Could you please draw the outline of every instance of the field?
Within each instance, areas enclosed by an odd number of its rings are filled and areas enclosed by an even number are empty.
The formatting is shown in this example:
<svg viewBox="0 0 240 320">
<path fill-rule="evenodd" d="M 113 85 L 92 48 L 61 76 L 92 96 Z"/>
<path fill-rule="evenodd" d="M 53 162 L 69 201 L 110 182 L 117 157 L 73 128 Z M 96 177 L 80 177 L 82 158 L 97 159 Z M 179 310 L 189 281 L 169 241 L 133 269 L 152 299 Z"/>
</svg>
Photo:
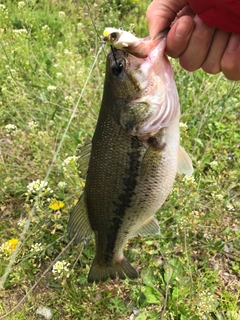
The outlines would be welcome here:
<svg viewBox="0 0 240 320">
<path fill-rule="evenodd" d="M 87 283 L 87 276 L 94 254 L 94 240 L 75 246 L 69 242 L 66 231 L 69 211 L 83 190 L 85 181 L 79 176 L 77 149 L 93 136 L 102 95 L 107 47 L 101 48 L 102 31 L 107 27 L 122 27 L 126 30 L 133 30 L 138 37 L 144 37 L 148 34 L 145 13 L 148 2 L 129 0 L 80 1 L 68 0 L 27 0 L 23 1 L 7 0 L 0 3 L 0 231 L 0 319 L 16 320 L 33 319 L 94 319 L 143 320 L 147 319 L 186 320 L 215 319 L 240 320 L 240 131 L 239 126 L 240 98 L 240 83 L 227 81 L 222 75 L 210 76 L 201 71 L 189 73 L 181 69 L 176 61 L 172 61 L 181 103 L 181 143 L 191 157 L 194 165 L 194 174 L 190 177 L 178 175 L 172 191 L 164 205 L 157 214 L 161 229 L 161 235 L 154 237 L 130 239 L 125 254 L 141 275 L 138 280 L 110 281 L 99 285 Z"/>
</svg>

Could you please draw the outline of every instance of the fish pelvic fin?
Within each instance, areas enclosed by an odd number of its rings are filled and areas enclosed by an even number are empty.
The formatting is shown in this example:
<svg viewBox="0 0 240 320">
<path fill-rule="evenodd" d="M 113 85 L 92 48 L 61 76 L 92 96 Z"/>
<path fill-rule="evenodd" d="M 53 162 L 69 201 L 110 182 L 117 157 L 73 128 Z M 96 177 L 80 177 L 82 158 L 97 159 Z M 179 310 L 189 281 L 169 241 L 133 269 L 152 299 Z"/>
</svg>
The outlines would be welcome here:
<svg viewBox="0 0 240 320">
<path fill-rule="evenodd" d="M 98 263 L 94 258 L 88 277 L 88 282 L 91 283 L 95 282 L 96 283 L 103 282 L 109 279 L 115 279 L 118 277 L 117 276 L 122 280 L 126 279 L 126 276 L 131 279 L 137 279 L 139 275 L 135 268 L 133 267 L 125 257 L 123 257 L 123 259 L 117 263 L 113 263 L 109 265 Z"/>
<path fill-rule="evenodd" d="M 81 178 L 86 179 L 89 165 L 90 158 L 92 146 L 92 142 L 90 141 L 88 141 L 82 146 L 78 148 L 77 153 L 78 160 L 77 163 L 77 167 L 79 174 Z"/>
<path fill-rule="evenodd" d="M 85 201 L 84 192 L 77 203 L 70 212 L 70 217 L 68 223 L 67 229 L 68 233 L 70 239 L 75 238 L 75 243 L 78 244 L 81 240 L 85 239 L 91 235 L 92 231 L 92 229 L 88 218 L 87 211 L 87 207 Z"/>
<path fill-rule="evenodd" d="M 188 175 L 192 175 L 194 170 L 192 164 L 192 162 L 189 156 L 185 150 L 182 146 L 179 146 L 178 155 L 178 172 L 182 174 Z"/>
<path fill-rule="evenodd" d="M 160 229 L 158 221 L 155 216 L 147 220 L 140 228 L 137 232 L 137 236 L 138 235 L 142 237 L 145 237 L 151 235 L 160 234 Z"/>
</svg>

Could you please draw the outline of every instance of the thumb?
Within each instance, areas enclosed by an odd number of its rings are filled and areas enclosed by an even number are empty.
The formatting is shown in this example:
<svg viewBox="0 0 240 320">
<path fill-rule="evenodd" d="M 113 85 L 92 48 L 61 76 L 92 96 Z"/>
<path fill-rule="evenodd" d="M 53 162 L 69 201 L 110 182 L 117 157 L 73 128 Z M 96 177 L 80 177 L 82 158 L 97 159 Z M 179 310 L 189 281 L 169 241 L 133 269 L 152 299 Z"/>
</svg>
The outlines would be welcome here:
<svg viewBox="0 0 240 320">
<path fill-rule="evenodd" d="M 188 4 L 188 0 L 153 0 L 149 6 L 146 13 L 146 16 L 148 24 L 149 34 L 151 38 L 153 38 L 160 32 L 164 29 L 170 26 L 179 11 Z"/>
</svg>

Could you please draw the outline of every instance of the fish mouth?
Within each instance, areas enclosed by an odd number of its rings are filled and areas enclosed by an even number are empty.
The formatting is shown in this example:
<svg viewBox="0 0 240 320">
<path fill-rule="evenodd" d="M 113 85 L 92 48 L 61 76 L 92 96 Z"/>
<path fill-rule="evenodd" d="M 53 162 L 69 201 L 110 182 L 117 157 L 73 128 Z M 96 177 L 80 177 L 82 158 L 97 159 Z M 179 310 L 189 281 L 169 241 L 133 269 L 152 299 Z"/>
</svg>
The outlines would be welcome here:
<svg viewBox="0 0 240 320">
<path fill-rule="evenodd" d="M 125 31 L 121 28 L 117 29 L 113 28 L 106 28 L 103 33 L 104 37 L 104 41 L 110 45 L 112 49 L 115 48 L 119 49 L 127 53 L 129 53 L 136 57 L 141 58 L 147 58 L 152 51 L 162 40 L 167 34 L 170 29 L 171 28 L 167 28 L 162 31 L 158 33 L 158 35 L 153 38 L 148 37 L 144 38 L 138 38 L 129 32 Z"/>
</svg>

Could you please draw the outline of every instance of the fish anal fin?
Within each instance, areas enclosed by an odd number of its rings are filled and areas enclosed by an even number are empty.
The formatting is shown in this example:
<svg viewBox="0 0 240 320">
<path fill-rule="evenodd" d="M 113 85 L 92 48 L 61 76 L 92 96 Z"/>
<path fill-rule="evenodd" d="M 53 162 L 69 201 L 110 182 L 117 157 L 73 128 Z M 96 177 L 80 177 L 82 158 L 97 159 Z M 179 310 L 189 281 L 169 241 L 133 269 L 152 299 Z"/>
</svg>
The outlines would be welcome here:
<svg viewBox="0 0 240 320">
<path fill-rule="evenodd" d="M 92 231 L 92 230 L 88 217 L 87 213 L 87 209 L 84 196 L 84 192 L 77 203 L 70 212 L 70 217 L 69 219 L 67 228 L 68 234 L 71 239 L 75 237 L 75 242 L 76 244 L 80 242 L 81 240 L 85 239 L 91 235 Z"/>
<path fill-rule="evenodd" d="M 114 280 L 118 277 L 123 280 L 127 277 L 131 279 L 137 279 L 139 275 L 135 268 L 133 267 L 125 257 L 123 257 L 123 259 L 115 263 L 109 264 L 107 265 L 99 263 L 94 259 L 93 263 L 90 270 L 88 277 L 88 282 L 91 283 L 96 282 L 94 283 L 104 282 L 109 279 L 109 278 Z"/>
<path fill-rule="evenodd" d="M 182 174 L 188 175 L 192 175 L 194 170 L 192 164 L 192 162 L 189 156 L 185 150 L 182 146 L 179 146 L 178 155 L 178 172 Z"/>
<path fill-rule="evenodd" d="M 158 221 L 155 216 L 153 216 L 145 222 L 137 232 L 137 235 L 144 237 L 151 235 L 159 234 L 160 233 L 160 229 Z"/>
</svg>

